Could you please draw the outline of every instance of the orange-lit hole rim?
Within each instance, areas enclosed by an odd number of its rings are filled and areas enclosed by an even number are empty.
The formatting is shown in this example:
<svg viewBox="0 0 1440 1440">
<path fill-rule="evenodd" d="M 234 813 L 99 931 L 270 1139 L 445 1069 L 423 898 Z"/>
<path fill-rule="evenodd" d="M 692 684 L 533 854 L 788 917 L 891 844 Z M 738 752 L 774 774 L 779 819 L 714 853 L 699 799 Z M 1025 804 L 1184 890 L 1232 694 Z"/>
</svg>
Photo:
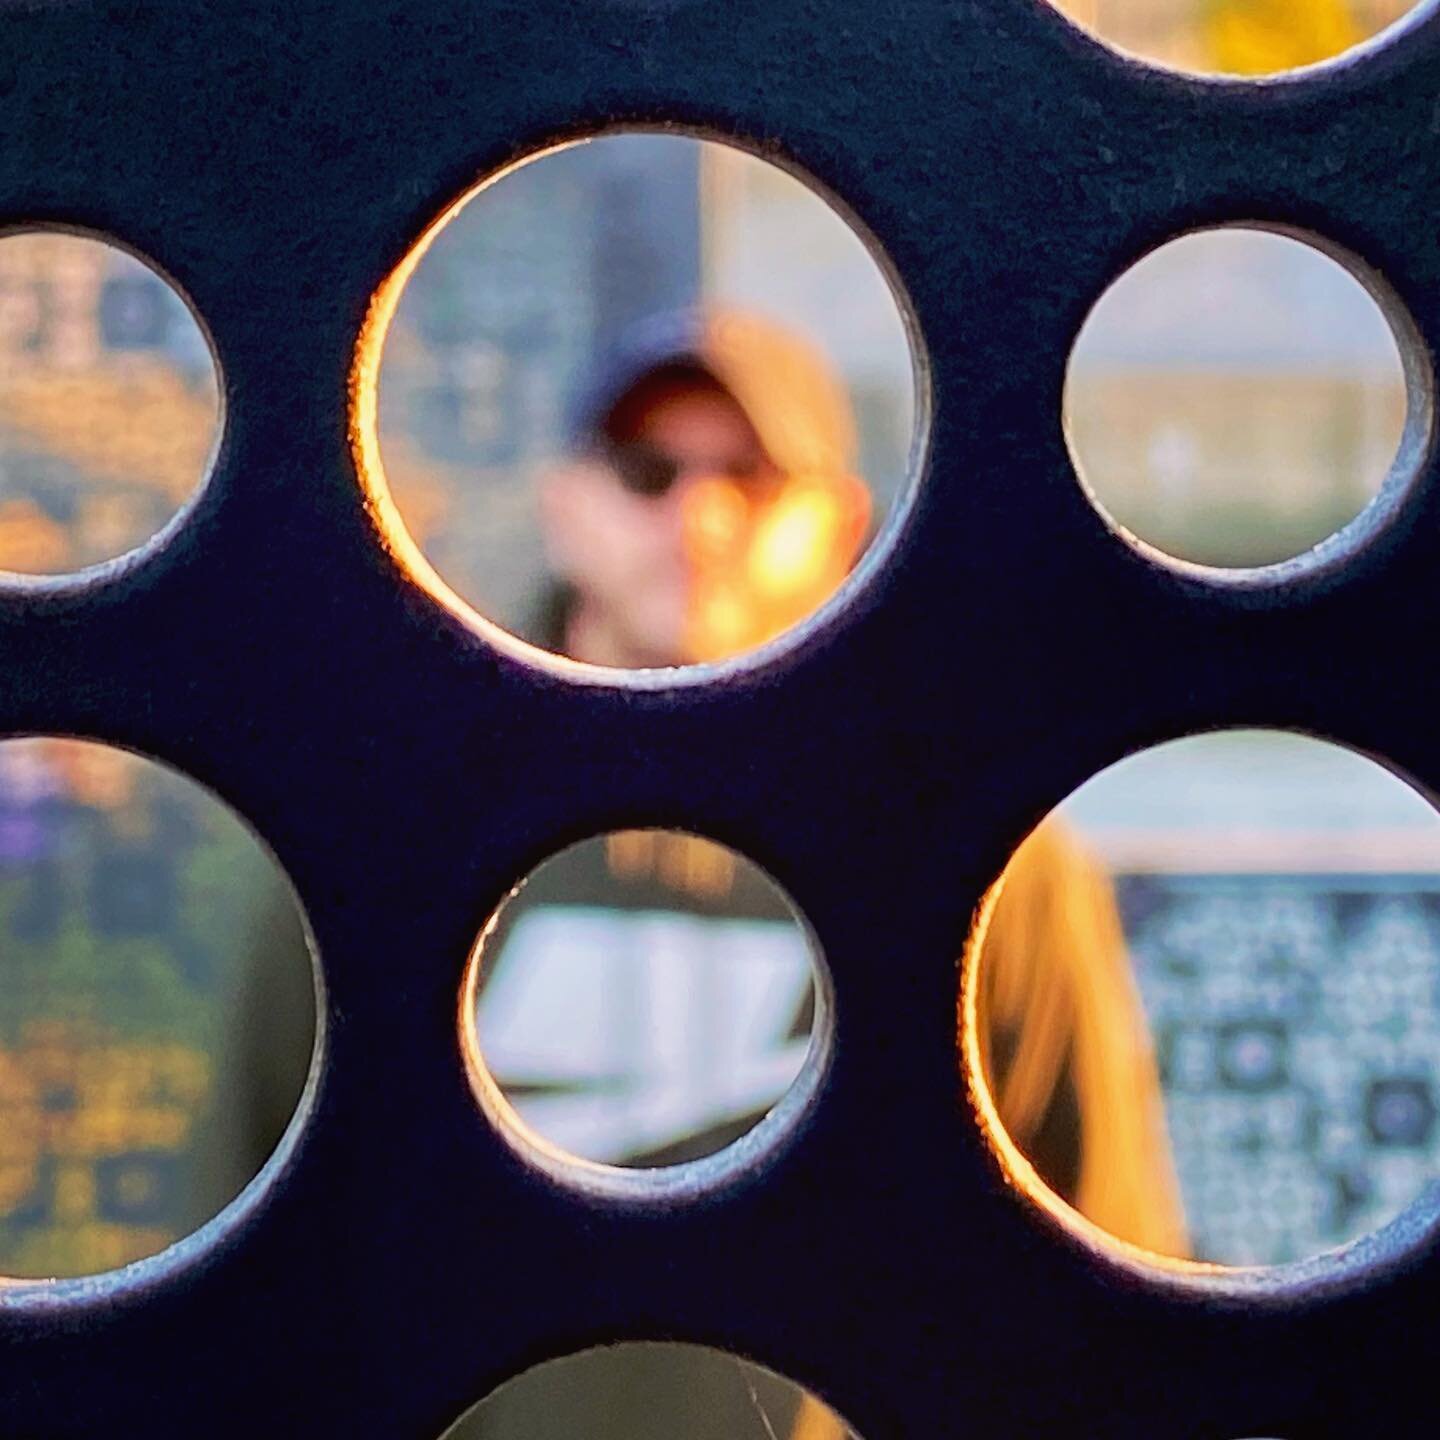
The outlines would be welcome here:
<svg viewBox="0 0 1440 1440">
<path fill-rule="evenodd" d="M 357 472 L 381 543 L 414 580 L 466 625 L 512 655 L 582 681 L 647 687 L 703 680 L 721 668 L 750 664 L 789 644 L 844 607 L 847 598 L 885 561 L 913 500 L 929 431 L 929 374 L 912 305 L 878 243 L 839 198 L 770 151 L 764 154 L 734 139 L 674 126 L 615 128 L 541 148 L 486 177 L 446 207 L 374 293 L 357 342 L 350 378 L 349 437 Z M 722 584 L 708 599 L 697 599 L 688 635 L 702 637 L 685 662 L 633 669 L 572 659 L 516 635 L 505 619 L 490 615 L 439 568 L 407 523 L 398 491 L 386 477 L 380 421 L 380 394 L 385 344 L 406 288 L 447 226 L 473 202 L 520 172 L 587 145 L 630 137 L 701 144 L 706 154 L 772 171 L 806 190 L 806 204 L 843 230 L 864 255 L 868 283 L 878 282 L 896 344 L 904 353 L 905 384 L 893 392 L 903 438 L 894 468 L 897 485 L 892 502 L 870 517 L 869 490 L 848 474 L 795 474 L 796 492 L 767 524 L 760 524 L 751 564 L 732 568 L 748 596 L 784 617 L 772 626 L 740 623 L 733 593 Z M 851 545 L 853 561 L 840 566 L 812 564 L 815 573 L 802 583 L 784 573 L 811 559 L 820 531 L 834 534 L 836 546 Z M 730 516 L 706 513 L 689 530 L 712 539 Z M 700 307 L 734 311 L 733 296 L 701 289 Z M 702 179 L 701 194 L 725 197 L 725 184 Z M 799 335 L 804 328 L 788 314 L 769 316 Z M 769 315 L 764 303 L 740 302 L 760 315 Z M 826 345 L 816 343 L 813 348 L 836 364 Z M 726 348 L 723 336 L 716 339 L 717 354 Z"/>
<path fill-rule="evenodd" d="M 1347 896 L 1379 896 L 1382 909 L 1400 899 L 1431 896 L 1440 872 L 1440 820 L 1434 800 L 1394 767 L 1346 746 L 1293 732 L 1237 729 L 1214 731 L 1152 746 L 1110 766 L 1078 789 L 1026 838 L 978 905 L 960 964 L 959 1030 L 961 1061 L 972 1111 L 1008 1183 L 1059 1229 L 1097 1255 L 1172 1281 L 1216 1286 L 1253 1298 L 1284 1298 L 1293 1286 L 1344 1285 L 1401 1262 L 1440 1229 L 1440 1209 L 1433 1196 L 1434 1149 L 1416 1153 L 1419 1167 L 1398 1190 L 1377 1190 L 1373 1207 L 1362 1223 L 1344 1219 L 1335 1238 L 1272 1263 L 1223 1263 L 1185 1258 L 1123 1239 L 1061 1197 L 1008 1131 L 988 1076 L 980 1010 L 996 913 L 1025 849 L 1048 831 L 1052 833 L 1032 856 L 1023 894 L 1035 901 L 1038 853 L 1077 846 L 1077 833 L 1103 875 L 1177 876 L 1181 885 L 1216 880 L 1229 925 L 1243 924 L 1234 897 L 1249 879 L 1260 881 L 1259 902 L 1297 888 L 1329 897 L 1321 904 L 1348 903 Z M 1334 933 L 1325 942 L 1335 952 L 1283 963 L 1372 988 L 1375 964 L 1394 966 L 1387 953 L 1365 959 L 1355 937 Z M 1279 791 L 1270 804 L 1269 819 L 1248 830 L 1225 827 L 1226 810 L 1250 805 L 1244 786 L 1283 771 Z M 1165 824 L 1213 827 L 1198 843 L 1157 844 L 1156 816 L 1175 795 L 1191 796 L 1191 815 Z M 1105 778 L 1128 773 L 1132 794 L 1150 798 L 1152 831 L 1125 827 L 1115 788 L 1098 789 Z M 1321 1016 L 1319 1024 L 1346 1027 L 1343 1045 L 1363 1048 L 1379 1020 L 1348 1015 L 1341 996 L 1339 1016 Z M 1349 1120 L 1348 1104 L 1376 1077 L 1368 1070 L 1345 1081 L 1357 1095 L 1323 1104 L 1315 1123 Z M 1082 952 L 1088 924 L 1082 903 L 1068 900 L 1060 912 L 1076 953 Z M 1309 820 L 1294 807 L 1304 786 L 1320 797 Z M 1229 1011 L 1180 1016 L 1190 1024 L 1227 1022 L 1236 1017 Z M 1126 934 L 1118 955 L 1129 986 L 1132 935 Z M 1144 1087 L 1143 1073 L 1126 1068 L 1124 1083 Z M 1189 940 L 1210 955 L 1215 940 Z M 1292 1079 L 1302 1089 L 1315 1078 L 1308 1073 Z M 1306 1010 L 1296 1022 L 1302 1033 L 1312 1020 Z M 1376 1153 L 1366 1150 L 1359 1163 L 1375 1165 Z M 1244 938 L 1225 942 L 1244 956 Z M 1064 988 L 1058 975 L 1045 988 Z"/>
<path fill-rule="evenodd" d="M 1093 1251 L 1178 1276 L 1227 1276 L 1236 1273 L 1231 1268 L 1172 1257 L 1118 1239 L 1058 1196 L 1011 1138 L 998 1113 L 995 1099 L 984 1073 L 977 1006 L 978 978 L 986 934 L 1005 883 L 1004 871 L 982 898 L 962 958 L 959 1014 L 961 1053 L 969 1100 L 983 1132 L 1010 1184 L 1026 1199 Z"/>
<path fill-rule="evenodd" d="M 572 844 L 543 862 L 515 887 L 487 921 L 467 962 L 457 1016 L 460 1046 L 470 1083 L 482 1113 L 496 1132 L 524 1161 L 579 1190 L 636 1199 L 699 1194 L 716 1186 L 757 1174 L 818 1099 L 829 1063 L 833 1032 L 833 986 L 816 937 L 796 905 L 771 877 L 735 850 L 692 834 L 670 830 L 613 831 Z M 810 1005 L 808 1039 L 783 1082 L 731 1115 L 764 1113 L 745 1130 L 691 1159 L 615 1163 L 585 1157 L 582 1146 L 596 1153 L 584 1132 L 567 1148 L 524 1119 L 487 1061 L 478 1011 L 484 968 L 506 956 L 506 941 L 528 920 L 563 924 L 578 909 L 618 919 L 634 916 L 633 896 L 645 893 L 643 923 L 652 928 L 667 914 L 649 899 L 654 875 L 682 875 L 694 900 L 662 901 L 682 924 L 663 942 L 672 968 L 684 961 L 686 951 L 716 969 L 716 946 L 735 945 L 722 956 L 732 968 L 760 961 L 773 981 L 778 969 L 784 995 Z M 754 1015 L 753 993 L 737 1004 L 697 987 L 690 998 L 729 1025 Z M 518 1029 L 537 1020 L 539 999 L 555 998 L 551 968 L 523 1004 L 506 1010 Z M 553 1020 L 545 1028 L 567 1047 L 583 1050 L 595 1029 L 565 1030 Z M 602 860 L 609 874 L 623 876 L 615 889 L 596 900 L 594 875 Z M 607 942 L 633 957 L 651 941 L 633 936 Z M 675 1132 L 674 1146 L 706 1132 L 702 1128 Z M 599 977 L 607 993 L 619 987 L 622 973 Z M 532 905 L 524 892 L 533 881 L 543 900 Z M 584 986 L 584 969 L 569 972 L 569 984 Z M 715 1110 L 709 1125 L 722 1129 L 727 1112 Z M 647 1148 L 659 1152 L 673 1147 L 661 1138 Z M 544 959 L 573 960 L 573 955 L 551 951 Z M 726 929 L 750 932 L 727 942 Z M 770 1017 L 788 1017 L 776 1001 Z M 789 995 L 797 980 L 809 993 Z M 636 875 L 642 891 L 624 889 Z M 793 1056 L 802 1047 L 792 1040 L 787 1048 Z"/>
</svg>

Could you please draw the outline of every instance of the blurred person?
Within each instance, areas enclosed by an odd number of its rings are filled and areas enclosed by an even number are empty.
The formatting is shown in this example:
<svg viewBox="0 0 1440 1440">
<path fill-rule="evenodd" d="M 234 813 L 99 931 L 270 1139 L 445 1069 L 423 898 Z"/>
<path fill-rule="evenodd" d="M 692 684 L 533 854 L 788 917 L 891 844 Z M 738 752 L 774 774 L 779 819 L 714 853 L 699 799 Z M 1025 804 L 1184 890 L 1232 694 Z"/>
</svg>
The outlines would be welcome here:
<svg viewBox="0 0 1440 1440">
<path fill-rule="evenodd" d="M 858 443 L 845 390 L 811 346 L 757 315 L 721 310 L 654 317 L 635 329 L 603 364 L 582 398 L 575 424 L 576 458 L 541 481 L 541 519 L 554 579 L 536 640 L 573 658 L 614 666 L 669 666 L 721 659 L 761 644 L 809 615 L 839 587 L 864 544 L 870 519 L 870 492 L 853 472 Z"/>
</svg>

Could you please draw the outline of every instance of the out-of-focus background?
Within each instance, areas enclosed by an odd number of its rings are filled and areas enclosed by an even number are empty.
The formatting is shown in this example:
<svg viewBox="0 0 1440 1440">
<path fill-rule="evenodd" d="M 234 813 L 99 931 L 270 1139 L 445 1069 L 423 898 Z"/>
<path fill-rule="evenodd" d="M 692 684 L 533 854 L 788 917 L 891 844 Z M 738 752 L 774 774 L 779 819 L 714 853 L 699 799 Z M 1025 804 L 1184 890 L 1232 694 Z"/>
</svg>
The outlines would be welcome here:
<svg viewBox="0 0 1440 1440">
<path fill-rule="evenodd" d="M 481 1054 L 504 1094 L 531 1132 L 575 1155 L 603 1163 L 650 1167 L 711 1155 L 753 1128 L 795 1082 L 809 1050 L 815 1014 L 811 946 L 788 900 L 760 869 L 723 845 L 674 832 L 629 830 L 586 841 L 546 862 L 505 905 L 480 954 L 475 1031 Z"/>
<path fill-rule="evenodd" d="M 1095 777 L 1061 805 L 1058 813 L 1112 878 L 1128 950 L 1158 1060 L 1166 1120 L 1194 1257 L 1234 1264 L 1275 1263 L 1309 1257 L 1391 1221 L 1440 1175 L 1440 820 L 1429 801 L 1375 762 L 1333 744 L 1283 732 L 1242 730 L 1181 739 L 1130 758 Z"/>
<path fill-rule="evenodd" d="M 218 436 L 219 396 L 214 362 L 206 338 L 185 303 L 161 277 L 127 253 L 98 239 L 57 232 L 30 232 L 0 237 L 0 568 L 39 574 L 65 573 L 117 557 L 145 542 L 171 519 L 199 487 Z"/>
<path fill-rule="evenodd" d="M 1120 801 L 1102 825 L 1076 800 L 1076 829 L 1112 871 L 1141 992 L 1155 1030 L 1185 1211 L 1197 1248 L 1223 1259 L 1282 1260 L 1355 1235 L 1411 1196 L 1434 1158 L 1430 1020 L 1434 865 L 1400 841 L 1385 805 L 1351 804 L 1350 760 L 1290 765 L 1268 737 L 1224 737 L 1254 815 L 1238 831 L 1212 809 L 1231 782 L 1207 749 L 1167 751 L 1165 784 Z M 673 134 L 613 136 L 548 153 L 481 191 L 435 239 L 401 295 L 380 369 L 380 454 L 403 518 L 441 575 L 485 616 L 530 637 L 547 578 L 534 484 L 567 455 L 586 378 L 635 321 L 695 304 L 740 306 L 776 319 L 828 356 L 854 412 L 876 524 L 903 495 L 916 438 L 915 372 L 897 301 L 863 242 L 806 183 L 755 155 Z M 0 749 L 0 1273 L 94 1272 L 163 1247 L 199 1221 L 191 1180 L 254 1171 L 277 1133 L 222 1161 L 196 1143 L 242 1125 L 245 1088 L 216 1083 L 249 1019 L 305 1003 L 251 986 L 257 951 L 304 955 L 299 920 L 273 921 L 282 878 L 239 855 L 250 837 L 198 790 L 115 751 L 100 789 L 45 741 Z M 1082 479 L 1112 518 L 1171 554 L 1222 566 L 1264 563 L 1301 552 L 1359 513 L 1385 477 L 1406 407 L 1394 339 L 1374 302 L 1341 265 L 1295 238 L 1235 229 L 1185 238 L 1142 262 L 1100 301 L 1071 358 L 1065 422 Z M 491 954 L 478 1023 L 483 1049 L 536 1128 L 547 1113 L 565 1147 L 617 1164 L 685 1158 L 784 1093 L 807 1043 L 808 954 L 788 910 L 747 911 L 712 885 L 717 863 L 701 843 L 648 864 L 670 893 L 631 892 L 644 843 L 613 837 L 601 847 L 613 893 L 530 891 L 531 917 Z M 61 574 L 129 552 L 173 519 L 202 482 L 221 413 L 213 357 L 186 303 L 144 263 L 92 237 L 48 232 L 0 236 L 0 569 Z M 1062 8 L 1121 48 L 1199 70 L 1260 73 L 1313 62 L 1363 39 L 1410 8 L 1396 0 L 1076 0 Z M 579 971 L 621 1021 L 560 1055 L 564 994 Z M 1274 815 L 1300 816 L 1308 847 L 1295 848 Z M 721 1058 L 708 1072 L 676 1062 L 707 1046 Z M 1342 1120 L 1317 1119 L 1317 1098 L 1342 1104 Z M 702 1038 L 698 1015 L 738 1050 Z M 736 1072 L 766 1081 L 738 1094 Z"/>
<path fill-rule="evenodd" d="M 1078 471 L 1102 509 L 1133 534 L 1176 558 L 1217 566 L 1265 565 L 1299 555 L 1351 522 L 1375 496 L 1396 458 L 1406 418 L 1406 386 L 1397 340 L 1378 304 L 1340 263 L 1298 239 L 1257 229 L 1235 227 L 1188 234 L 1154 251 L 1116 281 L 1094 307 L 1073 348 L 1067 380 L 1065 424 Z"/>
<path fill-rule="evenodd" d="M 1309 248 L 1270 233 L 1236 230 L 1190 236 L 1148 257 L 1100 301 L 1073 354 L 1067 393 L 1067 425 L 1079 469 L 1104 509 L 1139 537 L 1182 559 L 1229 566 L 1271 563 L 1305 551 L 1350 520 L 1375 493 L 1394 459 L 1404 418 L 1404 382 L 1395 345 L 1376 307 L 1341 268 Z M 1265 76 L 1329 59 L 1378 34 L 1413 10 L 1413 0 L 1055 0 L 1057 9 L 1113 46 L 1147 60 L 1191 72 Z"/>
<path fill-rule="evenodd" d="M 1057 9 L 1118 48 L 1159 64 L 1193 72 L 1250 75 L 1272 74 L 1330 59 L 1374 36 L 1415 8 L 1414 0 L 1053 0 Z"/>
<path fill-rule="evenodd" d="M 576 409 L 615 351 L 647 319 L 699 307 L 754 311 L 784 324 L 822 351 L 843 382 L 859 428 L 859 467 L 882 518 L 905 481 L 915 420 L 915 373 L 900 312 L 879 267 L 853 230 L 811 188 L 781 168 L 732 147 L 677 135 L 623 134 L 552 151 L 511 172 L 475 196 L 435 238 L 400 299 L 385 345 L 379 384 L 380 447 L 387 481 L 414 538 L 443 578 L 483 614 L 525 638 L 536 639 L 546 566 L 536 488 L 538 478 L 573 448 Z"/>
<path fill-rule="evenodd" d="M 313 1031 L 312 981 L 302 921 L 273 858 L 221 801 L 172 770 L 119 749 L 77 740 L 31 738 L 0 742 L 0 1274 L 28 1278 L 91 1273 L 151 1255 L 205 1221 L 243 1188 L 275 1145 L 300 1095 Z M 265 1039 L 266 1002 L 287 1002 L 293 1043 L 270 1063 Z M 283 959 L 278 978 L 252 964 L 262 946 Z"/>
</svg>

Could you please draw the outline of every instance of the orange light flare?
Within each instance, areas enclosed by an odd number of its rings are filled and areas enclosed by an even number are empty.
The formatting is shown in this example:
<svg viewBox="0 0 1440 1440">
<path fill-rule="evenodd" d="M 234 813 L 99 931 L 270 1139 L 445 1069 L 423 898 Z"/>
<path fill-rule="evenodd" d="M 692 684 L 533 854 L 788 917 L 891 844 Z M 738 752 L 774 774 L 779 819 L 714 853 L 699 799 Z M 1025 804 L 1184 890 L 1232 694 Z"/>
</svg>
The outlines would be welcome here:
<svg viewBox="0 0 1440 1440">
<path fill-rule="evenodd" d="M 851 475 L 815 475 L 788 476 L 765 495 L 755 496 L 734 481 L 713 477 L 695 482 L 683 499 L 683 529 L 686 557 L 693 580 L 687 628 L 687 658 L 698 661 L 722 659 L 770 639 L 807 617 L 836 591 L 852 567 L 863 542 L 872 509 L 868 489 Z"/>
</svg>

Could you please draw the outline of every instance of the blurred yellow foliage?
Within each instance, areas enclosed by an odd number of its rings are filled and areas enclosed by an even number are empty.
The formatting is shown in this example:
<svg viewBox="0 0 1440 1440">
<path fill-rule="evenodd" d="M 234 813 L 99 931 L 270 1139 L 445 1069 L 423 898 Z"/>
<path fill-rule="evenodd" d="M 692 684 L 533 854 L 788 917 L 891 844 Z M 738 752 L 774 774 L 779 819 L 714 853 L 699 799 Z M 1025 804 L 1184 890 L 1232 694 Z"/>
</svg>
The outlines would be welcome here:
<svg viewBox="0 0 1440 1440">
<path fill-rule="evenodd" d="M 1345 0 L 1209 0 L 1203 17 L 1203 30 L 1211 67 L 1220 72 L 1241 75 L 1263 75 L 1309 65 L 1331 58 L 1363 40 L 1366 34 Z"/>
<path fill-rule="evenodd" d="M 203 476 L 215 435 L 217 403 L 213 390 L 194 388 L 165 359 L 148 356 L 128 356 L 76 372 L 37 364 L 11 367 L 0 393 L 0 422 L 38 447 L 93 476 L 157 491 L 174 505 L 187 500 Z"/>
<path fill-rule="evenodd" d="M 24 1273 L 82 1273 L 106 1269 L 154 1252 L 175 1237 L 163 1231 L 105 1220 L 97 1211 L 96 1167 L 104 1161 L 145 1153 L 180 1151 L 188 1143 L 211 1087 L 211 1064 L 204 1054 L 183 1044 L 119 1041 L 90 1026 L 38 1021 L 27 1026 L 14 1047 L 0 1052 L 0 1251 Z M 17 1225 L 9 1217 L 36 1199 L 35 1188 L 47 1160 L 53 1167 L 53 1189 L 42 1201 L 46 1213 Z M 143 1200 L 144 1175 L 120 1175 L 121 1190 L 132 1205 Z"/>
</svg>

